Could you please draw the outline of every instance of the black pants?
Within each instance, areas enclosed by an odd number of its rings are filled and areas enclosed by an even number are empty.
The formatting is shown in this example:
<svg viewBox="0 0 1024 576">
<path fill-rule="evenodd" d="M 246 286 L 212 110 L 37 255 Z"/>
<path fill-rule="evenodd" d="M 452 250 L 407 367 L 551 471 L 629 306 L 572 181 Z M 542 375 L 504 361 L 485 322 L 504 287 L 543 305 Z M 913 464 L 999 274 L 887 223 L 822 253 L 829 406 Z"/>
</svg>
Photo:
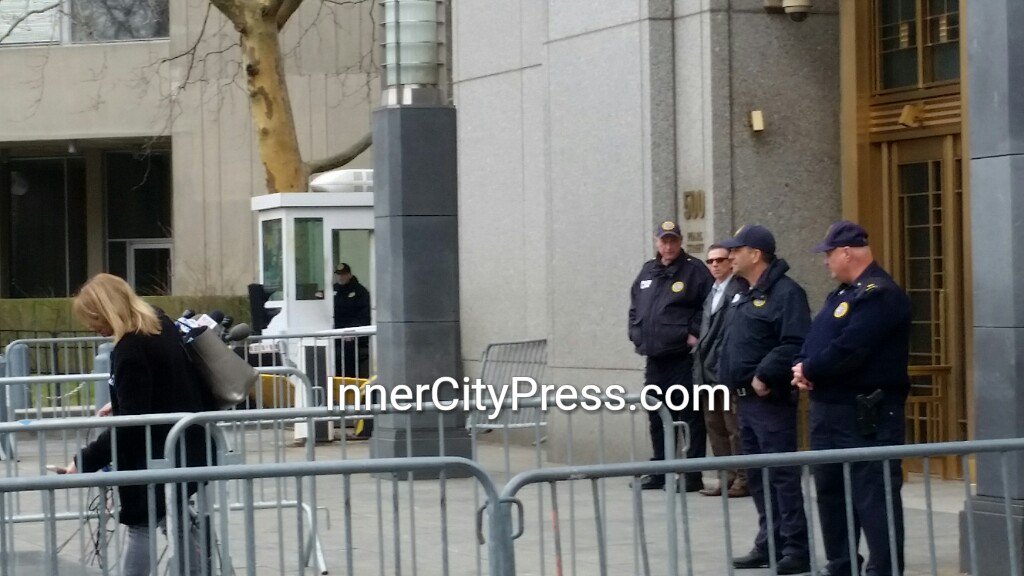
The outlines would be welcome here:
<svg viewBox="0 0 1024 576">
<path fill-rule="evenodd" d="M 649 357 L 646 364 L 645 377 L 646 384 L 656 386 L 660 392 L 654 395 L 664 402 L 666 391 L 672 386 L 678 384 L 689 388 L 690 402 L 684 410 L 669 409 L 674 422 L 685 422 L 690 430 L 689 444 L 686 454 L 686 458 L 702 458 L 706 456 L 706 428 L 702 412 L 694 408 L 695 400 L 692 378 L 693 359 L 688 353 L 669 356 Z M 667 457 L 664 451 L 664 430 L 661 416 L 657 411 L 648 412 L 650 433 L 652 442 L 653 460 L 663 460 Z M 698 472 L 687 474 L 687 483 L 700 482 L 702 475 Z M 681 401 L 681 394 L 672 397 L 677 406 Z M 678 433 L 676 446 L 681 445 Z M 668 456 L 675 458 L 674 454 Z"/>
<path fill-rule="evenodd" d="M 336 375 L 344 377 L 368 378 L 370 370 L 369 351 L 369 337 L 358 337 L 335 341 L 335 358 Z"/>
<path fill-rule="evenodd" d="M 807 523 L 802 492 L 800 468 L 793 466 L 781 466 L 767 469 L 753 468 L 747 471 L 748 488 L 754 501 L 759 517 L 759 530 L 755 540 L 755 548 L 766 555 L 769 551 L 768 536 L 771 532 L 777 556 L 791 556 L 801 559 L 809 558 Z M 739 421 L 743 454 L 761 454 L 795 452 L 797 448 L 797 404 L 781 400 L 766 400 L 749 394 L 739 400 Z M 772 525 L 768 527 L 766 501 L 763 476 L 768 473 L 772 518 Z"/>
<path fill-rule="evenodd" d="M 902 467 L 900 460 L 891 460 L 888 473 L 891 485 L 894 533 L 897 568 L 892 567 L 885 484 L 885 469 L 882 461 L 850 463 L 855 544 L 859 546 L 860 532 L 864 534 L 869 553 L 865 574 L 869 576 L 894 576 L 902 574 L 904 565 L 904 527 L 901 495 Z M 882 405 L 877 433 L 870 437 L 859 435 L 856 418 L 856 407 L 852 404 L 835 404 L 812 401 L 810 410 L 811 446 L 814 450 L 896 445 L 903 445 L 905 437 L 904 404 Z M 850 573 L 849 538 L 842 464 L 816 465 L 814 473 L 824 546 L 829 568 L 836 574 Z"/>
</svg>

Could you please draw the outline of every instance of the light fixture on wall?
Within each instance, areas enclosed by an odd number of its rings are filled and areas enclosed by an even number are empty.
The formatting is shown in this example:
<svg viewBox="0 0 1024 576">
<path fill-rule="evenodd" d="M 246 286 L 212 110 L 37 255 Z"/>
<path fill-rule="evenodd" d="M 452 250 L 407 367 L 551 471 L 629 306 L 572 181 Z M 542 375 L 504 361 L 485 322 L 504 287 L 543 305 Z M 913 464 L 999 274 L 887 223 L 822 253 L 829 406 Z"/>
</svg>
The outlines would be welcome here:
<svg viewBox="0 0 1024 576">
<path fill-rule="evenodd" d="M 751 129 L 755 132 L 761 132 L 765 130 L 765 127 L 763 111 L 759 110 L 754 110 L 750 112 L 750 121 Z"/>
<path fill-rule="evenodd" d="M 906 104 L 902 110 L 898 122 L 902 126 L 908 128 L 914 128 L 922 126 L 923 105 L 919 104 Z"/>
<path fill-rule="evenodd" d="M 764 10 L 768 13 L 779 14 L 786 13 L 793 22 L 802 22 L 807 19 L 813 6 L 813 0 L 764 0 Z"/>
</svg>

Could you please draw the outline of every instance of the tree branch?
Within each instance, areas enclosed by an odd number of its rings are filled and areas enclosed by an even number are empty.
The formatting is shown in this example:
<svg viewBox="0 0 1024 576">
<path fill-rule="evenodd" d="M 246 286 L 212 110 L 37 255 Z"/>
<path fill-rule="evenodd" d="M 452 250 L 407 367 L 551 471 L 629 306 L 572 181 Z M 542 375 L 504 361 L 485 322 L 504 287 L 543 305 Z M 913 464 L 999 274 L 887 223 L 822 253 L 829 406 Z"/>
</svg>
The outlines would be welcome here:
<svg viewBox="0 0 1024 576">
<path fill-rule="evenodd" d="M 277 13 L 276 20 L 279 30 L 283 29 L 285 25 L 293 14 L 299 7 L 302 4 L 303 0 L 283 0 L 283 1 Z"/>
<path fill-rule="evenodd" d="M 368 132 L 361 138 L 347 149 L 339 153 L 323 159 L 307 163 L 308 168 L 310 173 L 319 173 L 342 167 L 348 164 L 360 155 L 370 147 L 372 143 L 372 133 Z"/>
<path fill-rule="evenodd" d="M 239 2 L 232 0 L 210 0 L 210 4 L 217 8 L 234 26 L 236 30 L 240 31 L 245 28 L 245 24 L 241 6 Z"/>
<path fill-rule="evenodd" d="M 20 24 L 32 15 L 41 14 L 57 8 L 61 5 L 60 1 L 42 7 L 27 11 L 19 17 L 15 19 L 6 32 L 0 35 L 0 43 L 7 39 L 16 29 Z"/>
</svg>

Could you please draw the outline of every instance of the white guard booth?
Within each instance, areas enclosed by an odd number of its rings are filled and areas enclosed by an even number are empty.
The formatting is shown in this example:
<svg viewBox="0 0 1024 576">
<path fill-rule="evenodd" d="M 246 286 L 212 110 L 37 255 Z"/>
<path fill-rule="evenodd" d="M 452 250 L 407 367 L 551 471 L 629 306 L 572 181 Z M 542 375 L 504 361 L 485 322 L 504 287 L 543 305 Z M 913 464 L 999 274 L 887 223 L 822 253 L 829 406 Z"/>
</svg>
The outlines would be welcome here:
<svg viewBox="0 0 1024 576">
<path fill-rule="evenodd" d="M 374 219 L 372 170 L 339 170 L 319 175 L 311 184 L 312 192 L 268 194 L 252 198 L 251 207 L 257 218 L 260 251 L 259 280 L 268 295 L 267 309 L 280 309 L 263 332 L 264 335 L 284 335 L 316 332 L 333 328 L 333 271 L 342 263 L 346 263 L 369 291 L 373 302 L 374 257 L 373 238 Z M 334 347 L 312 339 L 283 339 L 262 342 L 260 352 L 275 351 L 308 374 L 314 383 L 326 387 L 327 378 L 335 373 Z M 302 386 L 292 382 L 296 389 L 296 404 L 300 406 L 312 405 Z M 296 425 L 295 438 L 300 440 L 306 437 L 305 425 Z"/>
</svg>

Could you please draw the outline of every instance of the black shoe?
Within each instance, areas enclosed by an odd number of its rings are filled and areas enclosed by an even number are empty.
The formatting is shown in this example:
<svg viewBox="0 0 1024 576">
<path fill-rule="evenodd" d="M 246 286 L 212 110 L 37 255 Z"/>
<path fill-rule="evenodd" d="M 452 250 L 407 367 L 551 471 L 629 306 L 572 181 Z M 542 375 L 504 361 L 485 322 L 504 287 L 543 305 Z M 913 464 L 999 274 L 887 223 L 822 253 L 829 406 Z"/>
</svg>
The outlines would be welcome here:
<svg viewBox="0 0 1024 576">
<path fill-rule="evenodd" d="M 805 574 L 810 572 L 810 566 L 809 559 L 805 557 L 785 556 L 777 564 L 777 573 L 780 575 L 790 575 Z"/>
<path fill-rule="evenodd" d="M 767 568 L 769 565 L 769 557 L 767 553 L 754 548 L 751 552 L 744 556 L 733 559 L 733 568 L 738 569 L 748 569 Z"/>
<path fill-rule="evenodd" d="M 850 566 L 848 562 L 843 564 L 838 564 L 826 565 L 823 569 L 818 572 L 818 576 L 850 576 Z M 859 553 L 858 555 L 858 564 L 857 575 L 862 574 L 864 559 Z"/>
<path fill-rule="evenodd" d="M 640 478 L 640 490 L 657 490 L 664 489 L 665 483 L 664 475 L 645 475 Z M 632 487 L 632 483 L 631 481 L 630 487 Z"/>
<path fill-rule="evenodd" d="M 700 491 L 704 489 L 704 485 L 702 480 L 694 480 L 686 479 L 684 489 L 686 493 L 696 492 Z M 677 488 L 677 492 L 679 491 Z"/>
</svg>

